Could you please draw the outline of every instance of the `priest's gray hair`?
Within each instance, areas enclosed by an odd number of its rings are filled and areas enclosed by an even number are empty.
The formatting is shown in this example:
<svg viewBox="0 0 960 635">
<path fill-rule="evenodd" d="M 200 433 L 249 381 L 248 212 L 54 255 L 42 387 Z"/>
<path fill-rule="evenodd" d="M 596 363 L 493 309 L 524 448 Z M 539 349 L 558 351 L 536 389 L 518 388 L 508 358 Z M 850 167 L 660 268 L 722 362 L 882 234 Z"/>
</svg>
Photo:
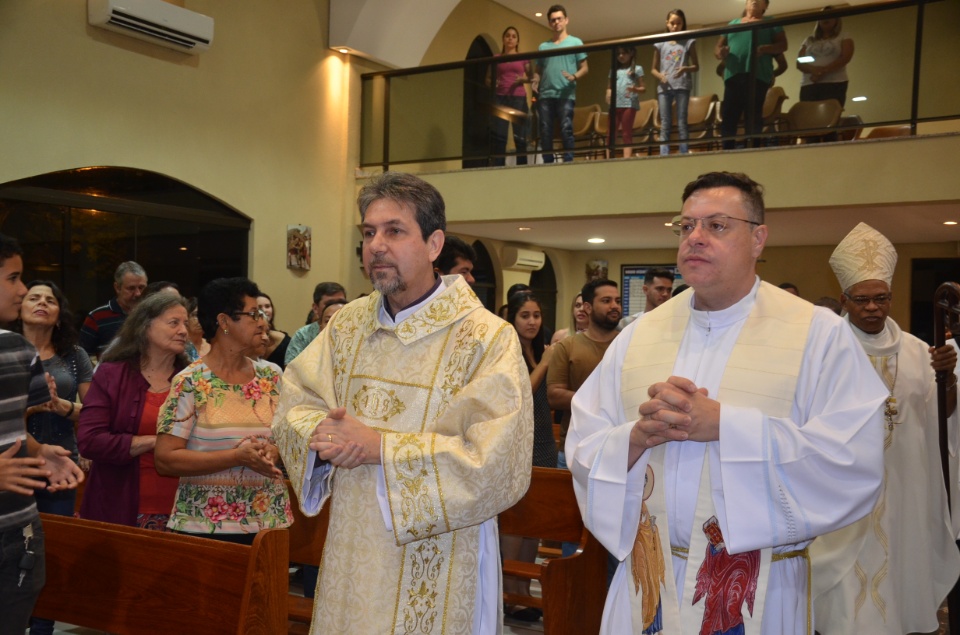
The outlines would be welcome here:
<svg viewBox="0 0 960 635">
<path fill-rule="evenodd" d="M 408 205 L 412 207 L 424 241 L 437 230 L 446 230 L 445 204 L 439 192 L 434 186 L 411 174 L 391 171 L 386 171 L 361 188 L 357 201 L 362 221 L 369 206 L 378 200 L 385 199 L 391 200 L 401 205 Z"/>
</svg>

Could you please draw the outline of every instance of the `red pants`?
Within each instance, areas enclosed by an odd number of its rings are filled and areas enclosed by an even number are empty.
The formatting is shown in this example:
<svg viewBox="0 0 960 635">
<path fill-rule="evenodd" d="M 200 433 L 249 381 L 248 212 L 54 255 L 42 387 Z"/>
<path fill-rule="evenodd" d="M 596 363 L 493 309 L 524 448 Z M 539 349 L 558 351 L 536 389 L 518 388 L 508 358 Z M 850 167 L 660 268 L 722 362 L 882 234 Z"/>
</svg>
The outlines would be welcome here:
<svg viewBox="0 0 960 635">
<path fill-rule="evenodd" d="M 611 143 L 615 143 L 615 132 L 620 129 L 623 144 L 628 145 L 632 144 L 633 140 L 632 134 L 634 121 L 638 110 L 631 108 L 616 108 L 616 125 L 610 129 L 610 139 Z"/>
</svg>

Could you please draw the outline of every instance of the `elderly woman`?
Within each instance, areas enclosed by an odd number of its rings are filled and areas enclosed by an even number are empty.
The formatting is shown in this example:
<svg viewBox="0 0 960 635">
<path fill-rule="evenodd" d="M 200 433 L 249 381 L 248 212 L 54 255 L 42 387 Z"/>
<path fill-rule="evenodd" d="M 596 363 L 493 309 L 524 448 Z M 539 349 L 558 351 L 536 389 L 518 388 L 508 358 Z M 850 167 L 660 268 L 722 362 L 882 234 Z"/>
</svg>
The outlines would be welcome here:
<svg viewBox="0 0 960 635">
<path fill-rule="evenodd" d="M 262 295 L 256 284 L 245 278 L 216 279 L 206 285 L 199 295 L 198 317 L 211 351 L 182 371 L 175 379 L 171 393 L 159 416 L 156 452 L 157 469 L 163 474 L 181 476 L 174 507 L 168 526 L 176 531 L 249 544 L 260 529 L 290 526 L 292 519 L 289 500 L 277 463 L 278 451 L 272 440 L 270 427 L 279 396 L 281 372 L 277 365 L 248 357 L 254 355 L 268 326 L 263 311 L 257 307 L 257 298 Z"/>
<path fill-rule="evenodd" d="M 86 396 L 79 420 L 78 441 L 81 455 L 93 461 L 80 512 L 82 518 L 163 530 L 172 506 L 178 480 L 160 476 L 154 466 L 154 451 L 158 413 L 169 393 L 173 376 L 187 364 L 184 352 L 187 339 L 187 311 L 180 296 L 160 292 L 142 300 L 126 319 L 115 340 L 105 353 Z"/>
</svg>

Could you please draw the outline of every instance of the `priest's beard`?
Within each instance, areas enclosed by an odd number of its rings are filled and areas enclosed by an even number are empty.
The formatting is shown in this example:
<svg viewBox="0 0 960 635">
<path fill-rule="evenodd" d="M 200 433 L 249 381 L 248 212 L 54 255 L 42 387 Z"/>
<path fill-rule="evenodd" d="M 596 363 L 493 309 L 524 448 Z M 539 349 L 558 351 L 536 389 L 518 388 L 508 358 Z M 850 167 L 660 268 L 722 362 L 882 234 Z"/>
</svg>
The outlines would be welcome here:
<svg viewBox="0 0 960 635">
<path fill-rule="evenodd" d="M 400 275 L 398 270 L 394 269 L 393 272 L 381 270 L 377 271 L 371 271 L 369 276 L 374 288 L 384 296 L 389 297 L 407 290 L 407 284 Z M 371 264 L 383 264 L 375 262 Z"/>
</svg>

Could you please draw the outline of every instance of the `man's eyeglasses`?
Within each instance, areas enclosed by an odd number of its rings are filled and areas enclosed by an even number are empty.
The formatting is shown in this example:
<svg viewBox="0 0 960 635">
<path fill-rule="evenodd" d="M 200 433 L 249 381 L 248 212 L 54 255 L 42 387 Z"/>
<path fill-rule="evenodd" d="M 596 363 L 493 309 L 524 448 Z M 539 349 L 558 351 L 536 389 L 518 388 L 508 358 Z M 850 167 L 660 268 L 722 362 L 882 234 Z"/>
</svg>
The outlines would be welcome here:
<svg viewBox="0 0 960 635">
<path fill-rule="evenodd" d="M 882 294 L 870 297 L 868 296 L 859 296 L 849 297 L 850 300 L 858 306 L 864 307 L 872 303 L 878 306 L 883 306 L 889 304 L 892 298 L 892 294 Z"/>
<path fill-rule="evenodd" d="M 689 218 L 678 216 L 674 218 L 671 224 L 672 231 L 677 235 L 686 238 L 694 231 L 698 223 L 705 232 L 716 235 L 721 234 L 728 229 L 730 221 L 737 221 L 759 226 L 759 222 L 731 217 L 724 215 L 713 215 L 702 218 Z"/>
<path fill-rule="evenodd" d="M 257 309 L 249 311 L 235 311 L 231 314 L 235 317 L 238 317 L 242 315 L 245 315 L 250 317 L 256 321 L 262 320 L 266 320 L 266 315 L 264 311 L 260 309 Z"/>
</svg>

